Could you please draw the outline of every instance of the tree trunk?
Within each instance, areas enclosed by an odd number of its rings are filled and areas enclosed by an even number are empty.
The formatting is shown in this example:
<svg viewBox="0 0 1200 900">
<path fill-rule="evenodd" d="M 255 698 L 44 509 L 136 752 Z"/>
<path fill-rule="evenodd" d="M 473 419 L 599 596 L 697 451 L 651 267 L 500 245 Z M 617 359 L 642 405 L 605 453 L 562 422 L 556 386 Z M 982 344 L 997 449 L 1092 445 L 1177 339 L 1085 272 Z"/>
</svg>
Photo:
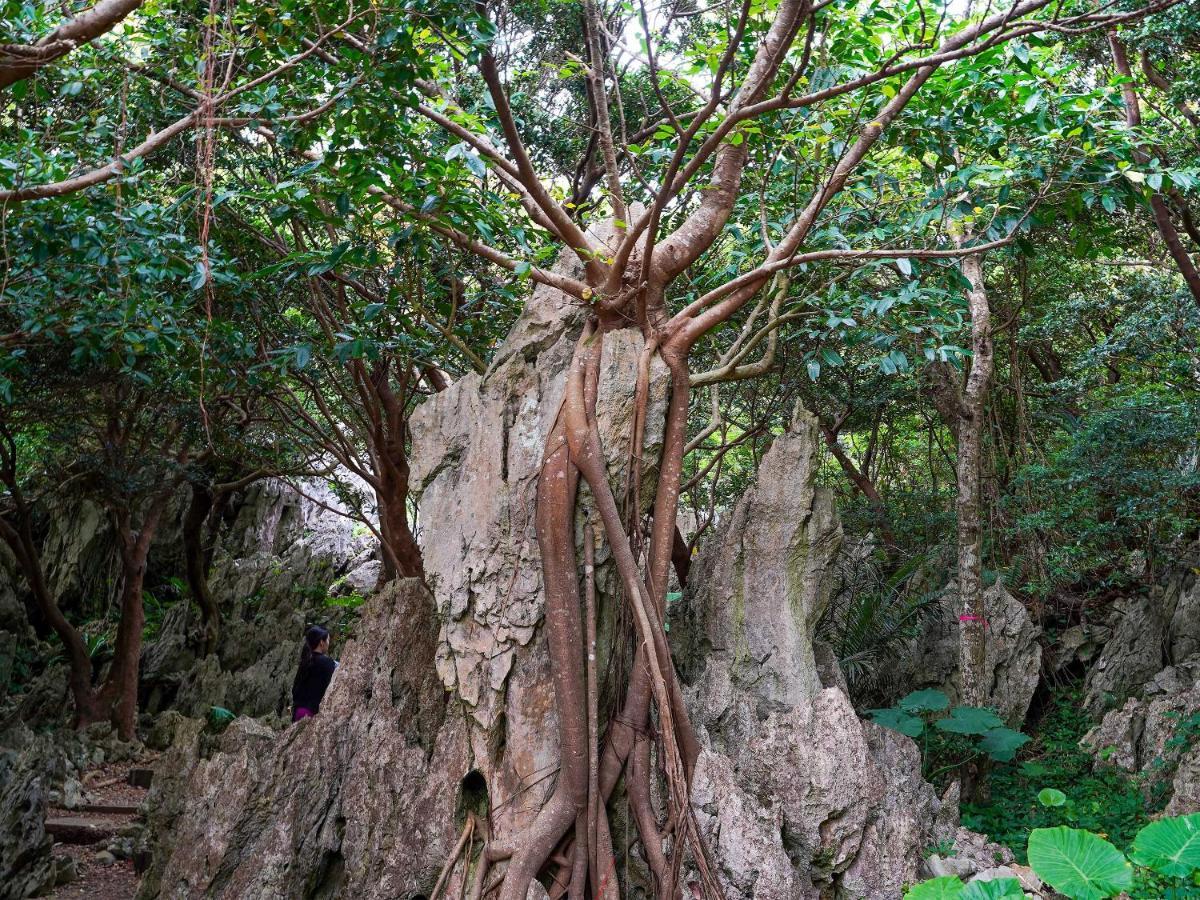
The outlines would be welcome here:
<svg viewBox="0 0 1200 900">
<path fill-rule="evenodd" d="M 988 689 L 984 681 L 987 645 L 987 625 L 982 582 L 982 523 L 980 477 L 980 463 L 984 410 L 993 369 L 993 350 L 989 308 L 980 255 L 964 257 L 962 270 L 969 283 L 968 300 L 971 319 L 972 363 L 958 413 L 957 441 L 957 512 L 958 586 L 961 609 L 960 620 L 960 704 L 972 706 L 984 706 Z"/>
<path fill-rule="evenodd" d="M 890 555 L 897 547 L 896 539 L 890 524 L 885 502 L 871 478 L 858 468 L 839 443 L 837 432 L 821 421 L 820 426 L 826 446 L 853 485 L 861 492 L 868 502 L 887 551 Z"/>
<path fill-rule="evenodd" d="M 44 618 L 62 642 L 68 665 L 68 684 L 75 706 L 73 722 L 77 728 L 83 728 L 102 717 L 102 711 L 92 684 L 92 662 L 81 634 L 64 616 L 47 583 L 38 548 L 33 534 L 30 513 L 23 500 L 14 491 L 17 501 L 17 521 L 15 525 L 0 519 L 0 534 L 13 552 L 19 567 L 25 577 L 35 604 Z"/>
<path fill-rule="evenodd" d="M 421 552 L 410 526 L 407 505 L 409 490 L 409 468 L 406 456 L 401 455 L 399 459 L 389 459 L 380 475 L 380 486 L 376 493 L 382 541 L 382 564 L 381 582 L 385 583 L 400 577 L 424 577 Z"/>
<path fill-rule="evenodd" d="M 122 741 L 135 738 L 139 668 L 145 622 L 143 588 L 147 560 L 152 540 L 166 505 L 177 486 L 177 481 L 168 489 L 162 491 L 151 500 L 138 531 L 133 528 L 133 515 L 129 509 L 116 509 L 113 515 L 121 550 L 122 582 L 120 598 L 120 617 L 114 649 L 114 660 L 99 694 L 102 714 L 106 712 Z"/>
<path fill-rule="evenodd" d="M 203 627 L 202 653 L 206 656 L 214 651 L 219 640 L 221 629 L 221 612 L 210 591 L 208 581 L 210 556 L 205 545 L 205 524 L 215 507 L 213 492 L 205 484 L 192 484 L 192 497 L 182 523 L 182 538 L 185 566 L 185 576 L 192 598 L 200 609 Z"/>
</svg>

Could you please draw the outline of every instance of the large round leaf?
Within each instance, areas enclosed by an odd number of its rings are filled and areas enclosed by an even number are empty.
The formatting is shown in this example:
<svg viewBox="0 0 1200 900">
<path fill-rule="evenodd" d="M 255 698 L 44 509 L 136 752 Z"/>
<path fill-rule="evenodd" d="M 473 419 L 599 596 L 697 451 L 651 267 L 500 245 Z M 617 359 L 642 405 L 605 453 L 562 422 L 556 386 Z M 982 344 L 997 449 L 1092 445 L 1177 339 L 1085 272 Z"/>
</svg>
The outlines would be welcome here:
<svg viewBox="0 0 1200 900">
<path fill-rule="evenodd" d="M 1047 807 L 1059 807 L 1064 805 L 1067 799 L 1066 794 L 1060 790 L 1053 788 L 1045 788 L 1038 792 L 1037 798 L 1040 804 Z"/>
<path fill-rule="evenodd" d="M 908 714 L 897 708 L 869 709 L 869 713 L 874 723 L 914 738 L 920 736 L 924 729 L 924 724 L 921 719 Z"/>
<path fill-rule="evenodd" d="M 1172 877 L 1184 877 L 1200 867 L 1200 812 L 1182 817 L 1166 818 L 1148 824 L 1136 835 L 1132 856 L 1135 861 L 1164 875 Z"/>
<path fill-rule="evenodd" d="M 944 731 L 960 734 L 973 735 L 982 735 L 993 729 L 1003 727 L 1005 722 L 993 711 L 985 708 L 967 707 L 954 707 L 949 717 L 942 719 L 935 723 L 937 728 Z"/>
<path fill-rule="evenodd" d="M 979 747 L 994 760 L 1000 762 L 1009 762 L 1014 758 L 1017 750 L 1031 739 L 1028 736 L 1012 729 L 1004 727 L 990 729 L 980 740 Z"/>
<path fill-rule="evenodd" d="M 1109 842 L 1088 831 L 1061 826 L 1047 829 L 1036 829 L 1031 833 L 1028 844 L 1029 863 L 1037 875 L 1056 890 L 1072 900 L 1100 900 L 1111 897 L 1132 886 L 1132 867 L 1122 854 Z"/>
<path fill-rule="evenodd" d="M 972 880 L 961 895 L 960 900 L 1024 900 L 1025 894 L 1019 880 L 1015 878 L 998 878 L 990 881 Z"/>
<path fill-rule="evenodd" d="M 932 712 L 939 712 L 948 708 L 949 700 L 944 692 L 934 689 L 924 689 L 911 692 L 899 701 L 900 708 L 909 713 Z"/>
<path fill-rule="evenodd" d="M 904 900 L 961 900 L 965 887 L 963 883 L 955 876 L 945 876 L 926 881 L 911 888 L 904 895 Z"/>
</svg>

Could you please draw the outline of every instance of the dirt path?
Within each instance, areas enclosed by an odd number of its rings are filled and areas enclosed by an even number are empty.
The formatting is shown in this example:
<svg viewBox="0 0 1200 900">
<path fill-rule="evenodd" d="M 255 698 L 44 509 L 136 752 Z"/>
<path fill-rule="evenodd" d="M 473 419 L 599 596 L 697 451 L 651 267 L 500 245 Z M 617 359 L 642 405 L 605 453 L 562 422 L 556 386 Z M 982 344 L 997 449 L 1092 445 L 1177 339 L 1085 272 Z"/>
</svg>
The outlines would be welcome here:
<svg viewBox="0 0 1200 900">
<path fill-rule="evenodd" d="M 56 837 L 53 851 L 56 857 L 69 857 L 75 861 L 79 878 L 60 886 L 47 896 L 55 899 L 88 897 L 92 900 L 131 900 L 135 895 L 140 879 L 131 860 L 113 858 L 105 851 L 113 835 L 139 818 L 137 810 L 147 793 L 146 788 L 130 784 L 131 771 L 149 769 L 150 761 L 142 760 L 135 763 L 114 763 L 90 768 L 82 778 L 89 803 L 84 808 L 72 810 L 53 808 L 48 810 L 47 827 Z"/>
</svg>

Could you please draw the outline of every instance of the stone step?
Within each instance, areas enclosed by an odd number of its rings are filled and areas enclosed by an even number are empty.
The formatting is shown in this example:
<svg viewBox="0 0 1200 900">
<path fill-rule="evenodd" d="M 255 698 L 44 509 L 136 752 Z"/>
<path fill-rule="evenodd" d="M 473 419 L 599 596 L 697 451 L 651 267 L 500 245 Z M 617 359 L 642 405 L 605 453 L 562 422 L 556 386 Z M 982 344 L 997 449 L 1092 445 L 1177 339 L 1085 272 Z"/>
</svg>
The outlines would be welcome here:
<svg viewBox="0 0 1200 900">
<path fill-rule="evenodd" d="M 79 807 L 80 812 L 92 814 L 111 814 L 135 816 L 138 815 L 140 809 L 139 805 L 133 804 L 112 804 L 99 803 L 95 804 L 85 804 Z"/>
<path fill-rule="evenodd" d="M 123 823 L 89 821 L 84 819 L 64 816 L 64 817 L 48 817 L 45 822 L 46 831 L 58 842 L 67 844 L 86 845 L 94 844 L 112 837 Z"/>
</svg>

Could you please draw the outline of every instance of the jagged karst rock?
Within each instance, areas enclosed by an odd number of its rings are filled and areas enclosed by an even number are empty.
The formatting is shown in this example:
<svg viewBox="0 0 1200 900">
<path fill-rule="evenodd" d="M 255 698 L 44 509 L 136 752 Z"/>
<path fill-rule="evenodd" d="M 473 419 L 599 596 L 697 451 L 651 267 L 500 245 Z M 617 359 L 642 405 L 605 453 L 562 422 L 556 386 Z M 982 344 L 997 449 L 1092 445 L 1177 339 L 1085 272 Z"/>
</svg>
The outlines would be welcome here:
<svg viewBox="0 0 1200 900">
<path fill-rule="evenodd" d="M 1172 662 L 1179 662 L 1200 653 L 1200 575 L 1192 566 L 1186 566 L 1174 576 L 1167 588 L 1168 607 L 1172 609 L 1166 635 L 1169 658 Z"/>
<path fill-rule="evenodd" d="M 689 623 L 679 653 L 686 671 L 703 660 L 707 678 L 727 679 L 730 689 L 754 701 L 756 718 L 775 710 L 788 710 L 814 696 L 821 687 L 811 642 L 813 630 L 828 602 L 833 583 L 832 566 L 843 536 L 830 493 L 815 486 L 816 420 L 801 409 L 789 432 L 777 438 L 761 462 L 758 478 L 698 558 L 690 582 L 697 588 L 679 615 Z"/>
<path fill-rule="evenodd" d="M 1120 599 L 1114 603 L 1108 619 L 1111 635 L 1086 679 L 1085 708 L 1094 715 L 1098 715 L 1111 706 L 1120 704 L 1164 667 L 1163 646 L 1171 614 L 1162 607 L 1162 587 L 1156 587 L 1149 596 L 1137 596 Z"/>
<path fill-rule="evenodd" d="M 0 900 L 18 900 L 35 895 L 55 883 L 55 869 L 51 853 L 52 840 L 44 828 L 47 800 L 44 778 L 32 760 L 29 750 L 22 755 L 11 751 L 0 751 Z"/>
<path fill-rule="evenodd" d="M 1130 697 L 1120 709 L 1109 711 L 1100 723 L 1086 734 L 1081 744 L 1097 758 L 1097 765 L 1109 765 L 1144 776 L 1144 788 L 1153 793 L 1171 780 L 1173 796 L 1171 803 L 1173 814 L 1200 810 L 1200 792 L 1193 777 L 1197 770 L 1197 746 L 1200 742 L 1200 728 L 1186 740 L 1189 718 L 1200 712 L 1200 654 L 1177 666 L 1168 667 L 1151 679 L 1144 698 Z"/>
<path fill-rule="evenodd" d="M 159 846 L 138 897 L 345 896 L 392 899 L 428 892 L 455 838 L 459 781 L 471 767 L 461 718 L 446 716 L 448 707 L 433 665 L 436 642 L 430 594 L 417 580 L 393 583 L 364 606 L 364 628 L 347 649 L 318 716 L 277 733 L 248 718 L 239 718 L 226 729 L 209 759 L 200 750 L 206 739 L 195 724 L 178 738 L 171 763 L 187 773 L 185 784 L 156 777 L 149 802 L 151 830 L 159 830 L 174 808 L 179 810 L 168 843 Z"/>
<path fill-rule="evenodd" d="M 815 486 L 816 423 L 802 411 L 787 434 L 777 439 L 762 461 L 757 483 L 743 496 L 723 529 L 705 544 L 690 579 L 692 594 L 672 612 L 671 635 L 679 650 L 688 706 L 705 748 L 699 759 L 692 801 L 728 898 L 899 897 L 903 884 L 918 881 L 924 849 L 957 828 L 957 797 L 948 795 L 945 804 L 921 778 L 919 751 L 909 738 L 859 720 L 840 685 L 844 683 L 826 647 L 814 653 L 811 631 L 828 600 L 841 530 L 830 495 Z"/>
<path fill-rule="evenodd" d="M 1090 664 L 1111 636 L 1111 630 L 1104 626 L 1089 622 L 1072 626 L 1066 629 L 1053 640 L 1047 650 L 1048 657 L 1047 662 L 1048 670 L 1056 674 L 1075 663 Z"/>
<path fill-rule="evenodd" d="M 1040 678 L 1041 663 L 1040 628 L 1033 622 L 1023 604 L 1009 593 L 1001 581 L 996 581 L 985 590 L 984 597 L 988 629 L 987 654 L 985 670 L 989 702 L 1011 726 L 1021 727 Z M 940 610 L 906 656 L 899 662 L 900 682 L 912 689 L 931 687 L 942 689 L 954 701 L 958 694 L 960 625 L 958 619 L 957 585 L 953 581 L 944 591 L 940 603 Z"/>
<path fill-rule="evenodd" d="M 345 507 L 325 481 L 311 478 L 300 483 L 302 495 L 285 483 L 266 479 L 252 485 L 238 506 L 232 524 L 222 533 L 215 555 L 209 590 L 223 609 L 223 636 L 216 653 L 198 660 L 196 634 L 200 626 L 199 612 L 189 604 L 177 604 L 168 611 L 159 632 L 142 653 L 142 708 L 153 714 L 169 706 L 188 716 L 203 716 L 212 705 L 250 716 L 281 714 L 290 706 L 290 686 L 300 640 L 306 626 L 349 611 L 343 608 L 333 610 L 322 605 L 330 587 L 347 574 L 348 568 L 370 554 L 370 536 L 356 532 L 355 523 L 334 511 Z"/>
</svg>

